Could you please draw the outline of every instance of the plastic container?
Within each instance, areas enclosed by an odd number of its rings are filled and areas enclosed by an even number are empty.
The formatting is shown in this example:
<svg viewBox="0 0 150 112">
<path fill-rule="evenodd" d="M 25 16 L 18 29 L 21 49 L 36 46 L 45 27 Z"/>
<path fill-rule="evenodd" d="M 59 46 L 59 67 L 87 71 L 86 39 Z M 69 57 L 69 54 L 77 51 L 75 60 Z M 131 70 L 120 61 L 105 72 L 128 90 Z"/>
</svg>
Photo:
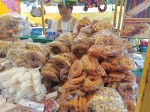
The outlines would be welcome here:
<svg viewBox="0 0 150 112">
<path fill-rule="evenodd" d="M 52 39 L 53 40 L 52 32 L 51 29 L 47 29 L 49 30 L 46 30 L 46 38 L 48 39 Z"/>
<path fill-rule="evenodd" d="M 147 47 L 145 46 L 141 46 L 140 48 L 140 52 L 146 53 Z"/>
</svg>

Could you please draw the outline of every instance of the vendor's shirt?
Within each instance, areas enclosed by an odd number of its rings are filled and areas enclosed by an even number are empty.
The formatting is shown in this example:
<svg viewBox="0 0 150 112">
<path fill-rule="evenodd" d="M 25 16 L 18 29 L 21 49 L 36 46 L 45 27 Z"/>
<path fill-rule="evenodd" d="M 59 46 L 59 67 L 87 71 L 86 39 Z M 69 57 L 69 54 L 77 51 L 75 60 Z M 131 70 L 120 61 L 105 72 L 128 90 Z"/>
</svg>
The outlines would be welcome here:
<svg viewBox="0 0 150 112">
<path fill-rule="evenodd" d="M 76 26 L 77 28 L 77 21 L 76 19 L 75 24 L 71 23 L 74 21 L 72 17 L 68 22 L 63 22 L 61 19 L 61 23 L 62 24 L 58 25 L 59 24 L 59 20 L 53 22 L 51 28 L 53 31 L 58 31 L 58 29 L 63 31 L 61 32 L 63 33 L 67 33 L 72 32 L 71 30 L 72 28 L 71 27 L 73 27 L 73 34 L 74 33 L 78 32 L 77 31 Z M 60 26 L 60 28 L 57 27 Z M 73 25 L 74 26 L 72 26 L 72 25 Z"/>
</svg>

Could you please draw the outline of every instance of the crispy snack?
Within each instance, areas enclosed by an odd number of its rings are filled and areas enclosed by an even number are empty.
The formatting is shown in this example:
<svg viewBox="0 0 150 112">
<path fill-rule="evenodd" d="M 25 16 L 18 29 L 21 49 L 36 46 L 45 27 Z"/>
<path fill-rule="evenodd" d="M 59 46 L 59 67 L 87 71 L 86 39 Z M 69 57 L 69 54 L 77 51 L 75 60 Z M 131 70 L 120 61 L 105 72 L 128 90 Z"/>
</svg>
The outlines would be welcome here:
<svg viewBox="0 0 150 112">
<path fill-rule="evenodd" d="M 89 75 L 89 76 L 86 77 L 85 81 L 82 85 L 83 90 L 87 92 L 92 91 L 93 91 L 99 88 L 100 84 L 104 83 L 103 82 L 102 78 L 101 77 Z"/>
<path fill-rule="evenodd" d="M 100 88 L 94 95 L 87 104 L 88 107 L 93 108 L 91 109 L 97 112 L 124 112 L 124 105 L 121 97 L 117 91 L 111 88 L 103 87 L 105 88 Z"/>
<path fill-rule="evenodd" d="M 68 47 L 63 43 L 59 41 L 56 41 L 49 43 L 50 51 L 54 54 L 64 53 L 68 53 L 69 51 Z"/>
</svg>

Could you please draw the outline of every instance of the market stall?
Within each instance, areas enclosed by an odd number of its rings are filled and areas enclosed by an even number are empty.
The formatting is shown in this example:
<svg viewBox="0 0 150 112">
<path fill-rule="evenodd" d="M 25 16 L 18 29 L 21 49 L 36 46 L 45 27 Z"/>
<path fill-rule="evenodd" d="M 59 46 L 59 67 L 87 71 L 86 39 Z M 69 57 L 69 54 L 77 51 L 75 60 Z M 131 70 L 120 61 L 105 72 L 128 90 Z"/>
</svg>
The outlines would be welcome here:
<svg viewBox="0 0 150 112">
<path fill-rule="evenodd" d="M 0 105 L 0 110 L 3 112 L 9 112 L 21 110 L 27 112 L 35 111 L 40 112 L 135 112 L 136 108 L 136 103 L 138 92 L 137 76 L 131 72 L 137 67 L 135 63 L 128 52 L 133 49 L 133 45 L 127 40 L 121 37 L 116 33 L 114 33 L 114 27 L 111 23 L 97 20 L 90 20 L 89 18 L 85 17 L 79 20 L 77 26 L 78 34 L 68 33 L 62 34 L 57 38 L 51 42 L 43 43 L 36 43 L 32 40 L 29 39 L 25 40 L 21 40 L 17 37 L 28 35 L 30 28 L 27 20 L 20 15 L 16 14 L 8 14 L 0 17 L 0 27 L 2 32 L 0 34 Z M 92 7 L 86 4 L 85 9 Z"/>
</svg>

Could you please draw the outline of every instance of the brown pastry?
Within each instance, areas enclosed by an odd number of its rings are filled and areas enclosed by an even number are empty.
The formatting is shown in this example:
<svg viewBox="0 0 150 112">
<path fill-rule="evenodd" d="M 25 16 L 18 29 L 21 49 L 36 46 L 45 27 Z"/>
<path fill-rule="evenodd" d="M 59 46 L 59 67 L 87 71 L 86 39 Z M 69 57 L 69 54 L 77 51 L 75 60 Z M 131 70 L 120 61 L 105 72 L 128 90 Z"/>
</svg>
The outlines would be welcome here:
<svg viewBox="0 0 150 112">
<path fill-rule="evenodd" d="M 68 53 L 69 51 L 68 47 L 63 43 L 58 41 L 54 41 L 54 42 L 49 43 L 50 51 L 54 54 L 64 53 Z"/>
<path fill-rule="evenodd" d="M 69 70 L 70 66 L 71 68 L 71 62 L 70 64 L 69 60 L 66 60 L 68 59 L 60 55 L 54 55 L 56 56 L 51 57 L 50 61 L 57 70 L 60 71 L 60 70 L 65 69 Z"/>
<path fill-rule="evenodd" d="M 135 62 L 130 58 L 126 57 L 122 57 L 119 61 L 119 62 L 121 66 L 124 70 L 134 70 L 135 66 Z"/>
<path fill-rule="evenodd" d="M 41 66 L 42 66 L 46 63 L 46 59 L 44 55 L 39 52 L 30 50 L 31 51 L 27 51 L 23 58 L 28 65 L 30 65 L 31 68 L 35 68 Z"/>
<path fill-rule="evenodd" d="M 102 68 L 106 70 L 107 71 L 120 71 L 124 69 L 120 66 L 117 66 L 112 64 L 108 62 L 102 62 L 101 64 Z"/>
<path fill-rule="evenodd" d="M 76 57 L 80 59 L 80 58 L 86 54 L 87 54 L 87 51 L 89 47 L 86 45 L 81 43 L 77 43 L 79 44 L 73 46 L 72 48 L 72 52 Z"/>
<path fill-rule="evenodd" d="M 99 85 L 103 83 L 103 81 L 101 77 L 97 76 L 88 75 L 85 80 L 85 81 L 82 85 L 83 90 L 87 92 L 96 90 L 96 88 L 97 90 L 99 86 L 101 86 Z"/>
</svg>

